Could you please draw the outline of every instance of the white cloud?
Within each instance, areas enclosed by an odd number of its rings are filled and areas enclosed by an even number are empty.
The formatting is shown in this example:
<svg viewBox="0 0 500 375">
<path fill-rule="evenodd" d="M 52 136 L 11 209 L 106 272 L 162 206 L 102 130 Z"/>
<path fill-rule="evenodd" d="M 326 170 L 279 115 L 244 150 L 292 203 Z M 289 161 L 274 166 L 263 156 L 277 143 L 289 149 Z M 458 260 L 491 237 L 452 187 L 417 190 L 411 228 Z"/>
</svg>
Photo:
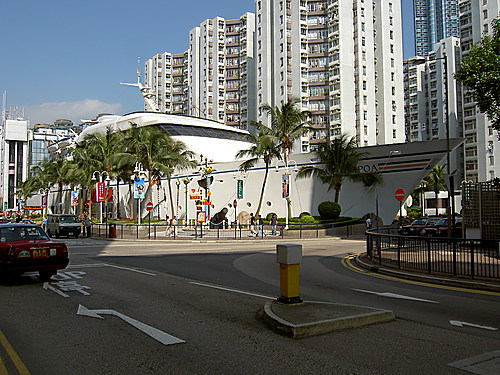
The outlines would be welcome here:
<svg viewBox="0 0 500 375">
<path fill-rule="evenodd" d="M 73 102 L 45 103 L 37 105 L 33 105 L 24 107 L 25 113 L 25 117 L 29 120 L 31 124 L 40 123 L 54 123 L 55 120 L 60 119 L 67 119 L 72 120 L 74 124 L 80 124 L 82 119 L 91 119 L 95 118 L 97 114 L 104 113 L 121 114 L 122 110 L 122 104 L 118 103 L 107 103 L 93 99 L 86 99 L 81 101 Z"/>
</svg>

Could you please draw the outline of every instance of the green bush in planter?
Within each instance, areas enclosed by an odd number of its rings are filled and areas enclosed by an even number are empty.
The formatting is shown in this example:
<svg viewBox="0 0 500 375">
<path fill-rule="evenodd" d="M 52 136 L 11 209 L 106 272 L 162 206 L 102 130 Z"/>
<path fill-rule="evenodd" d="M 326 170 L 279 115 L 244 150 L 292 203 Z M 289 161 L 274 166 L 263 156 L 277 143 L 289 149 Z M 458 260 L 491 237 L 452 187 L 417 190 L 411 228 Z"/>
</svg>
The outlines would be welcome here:
<svg viewBox="0 0 500 375">
<path fill-rule="evenodd" d="M 300 223 L 303 224 L 314 224 L 316 223 L 316 219 L 310 215 L 302 215 L 300 218 Z"/>
<path fill-rule="evenodd" d="M 325 220 L 333 219 L 331 220 L 337 219 L 340 215 L 341 211 L 341 207 L 338 203 L 329 201 L 326 201 L 321 203 L 318 207 L 318 212 L 322 219 L 327 219 Z"/>
</svg>

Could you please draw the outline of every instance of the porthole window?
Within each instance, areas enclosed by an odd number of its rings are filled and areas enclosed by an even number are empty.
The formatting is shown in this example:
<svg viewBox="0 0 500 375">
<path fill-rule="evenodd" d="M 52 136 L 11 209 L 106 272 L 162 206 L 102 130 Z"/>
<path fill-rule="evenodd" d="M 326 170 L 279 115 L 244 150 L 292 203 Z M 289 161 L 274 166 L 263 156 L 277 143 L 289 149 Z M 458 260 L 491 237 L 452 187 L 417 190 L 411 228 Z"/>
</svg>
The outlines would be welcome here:
<svg viewBox="0 0 500 375">
<path fill-rule="evenodd" d="M 251 207 L 253 205 L 249 202 L 246 203 L 248 207 Z"/>
<path fill-rule="evenodd" d="M 273 204 L 269 201 L 267 201 L 266 204 L 267 206 L 271 206 Z"/>
</svg>

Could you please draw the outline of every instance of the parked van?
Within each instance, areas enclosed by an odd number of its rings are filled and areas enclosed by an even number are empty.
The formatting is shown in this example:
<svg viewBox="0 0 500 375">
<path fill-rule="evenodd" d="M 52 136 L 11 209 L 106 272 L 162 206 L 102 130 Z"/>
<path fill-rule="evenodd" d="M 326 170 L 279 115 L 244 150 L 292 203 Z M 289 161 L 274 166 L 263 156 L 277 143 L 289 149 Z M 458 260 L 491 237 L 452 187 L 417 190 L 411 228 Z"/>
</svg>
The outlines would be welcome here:
<svg viewBox="0 0 500 375">
<path fill-rule="evenodd" d="M 80 235 L 81 229 L 81 224 L 78 219 L 76 215 L 68 214 L 49 214 L 47 217 L 47 225 L 46 229 L 47 233 L 50 237 L 54 236 L 57 238 L 60 236 L 66 236 L 70 237 L 73 236 L 76 238 Z"/>
</svg>

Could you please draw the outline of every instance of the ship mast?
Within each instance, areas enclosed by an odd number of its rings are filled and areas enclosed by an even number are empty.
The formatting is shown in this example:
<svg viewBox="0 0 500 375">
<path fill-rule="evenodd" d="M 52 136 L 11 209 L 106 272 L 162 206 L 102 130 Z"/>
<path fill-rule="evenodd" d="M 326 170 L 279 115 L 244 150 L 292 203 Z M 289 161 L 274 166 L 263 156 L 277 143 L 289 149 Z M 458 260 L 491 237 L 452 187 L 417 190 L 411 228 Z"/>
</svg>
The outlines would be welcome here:
<svg viewBox="0 0 500 375">
<path fill-rule="evenodd" d="M 137 78 L 137 83 L 120 83 L 121 85 L 125 85 L 129 86 L 138 87 L 144 99 L 145 107 L 146 107 L 146 111 L 151 112 L 160 112 L 156 102 L 152 99 L 156 96 L 156 93 L 152 92 L 150 87 L 144 86 L 141 82 L 140 59 L 138 57 Z"/>
</svg>

